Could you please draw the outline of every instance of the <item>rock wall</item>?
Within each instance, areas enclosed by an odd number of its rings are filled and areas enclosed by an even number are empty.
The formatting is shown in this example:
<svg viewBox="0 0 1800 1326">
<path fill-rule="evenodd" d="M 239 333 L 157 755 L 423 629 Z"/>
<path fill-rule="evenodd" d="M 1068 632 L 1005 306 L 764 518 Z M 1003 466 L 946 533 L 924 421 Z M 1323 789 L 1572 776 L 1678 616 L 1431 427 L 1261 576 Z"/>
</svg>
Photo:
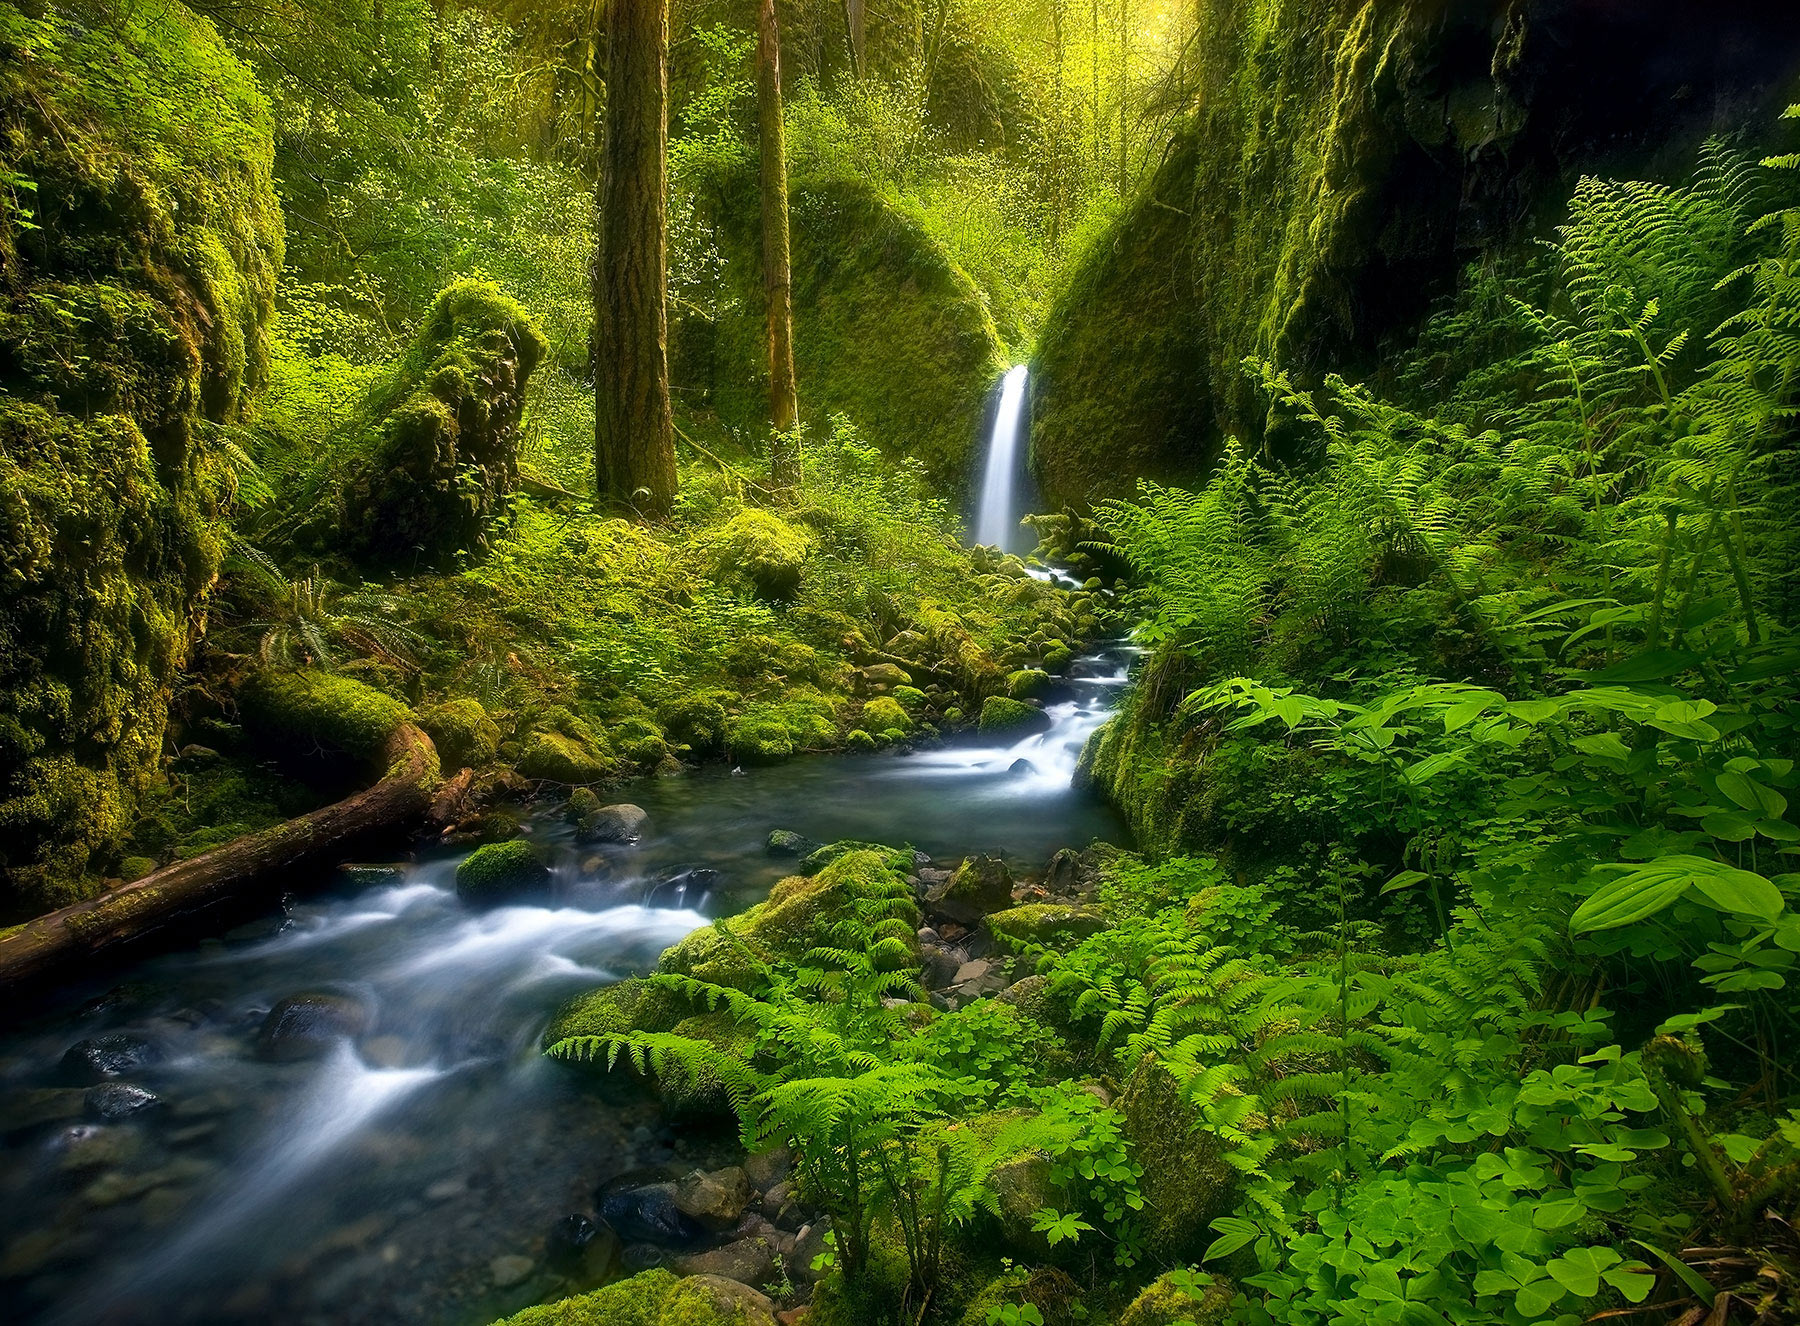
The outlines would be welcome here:
<svg viewBox="0 0 1800 1326">
<path fill-rule="evenodd" d="M 1134 478 L 1191 479 L 1210 463 L 1225 435 L 1261 442 L 1262 406 L 1239 367 L 1245 356 L 1270 356 L 1303 373 L 1326 365 L 1370 376 L 1384 338 L 1415 326 L 1468 260 L 1550 223 L 1580 173 L 1683 174 L 1706 134 L 1750 132 L 1770 124 L 1800 78 L 1800 26 L 1783 0 L 1726 0 L 1709 6 L 1658 0 L 1200 0 L 1199 33 L 1187 73 L 1191 112 L 1160 169 L 1082 263 L 1046 322 L 1034 370 L 1034 461 L 1048 498 L 1062 504 L 1129 491 Z"/>
<path fill-rule="evenodd" d="M 842 181 L 794 182 L 790 191 L 796 371 L 803 419 L 820 422 L 842 411 L 888 454 L 915 456 L 946 492 L 964 484 L 994 384 L 1006 365 L 1001 340 L 977 286 L 923 228 L 866 186 Z M 673 386 L 692 401 L 707 400 L 726 423 L 752 430 L 766 428 L 769 408 L 764 296 L 761 287 L 760 220 L 754 176 L 732 176 L 719 181 L 710 209 L 725 267 L 725 294 L 712 316 L 677 308 L 671 347 Z"/>
<path fill-rule="evenodd" d="M 216 426 L 235 422 L 264 379 L 265 333 L 282 258 L 282 225 L 270 177 L 272 143 L 268 109 L 247 70 L 227 52 L 212 26 L 171 0 L 130 0 L 105 6 L 21 4 L 0 3 L 0 915 L 58 906 L 91 891 L 142 784 L 158 762 L 172 683 L 198 630 L 220 555 L 214 519 L 234 476 Z"/>
</svg>

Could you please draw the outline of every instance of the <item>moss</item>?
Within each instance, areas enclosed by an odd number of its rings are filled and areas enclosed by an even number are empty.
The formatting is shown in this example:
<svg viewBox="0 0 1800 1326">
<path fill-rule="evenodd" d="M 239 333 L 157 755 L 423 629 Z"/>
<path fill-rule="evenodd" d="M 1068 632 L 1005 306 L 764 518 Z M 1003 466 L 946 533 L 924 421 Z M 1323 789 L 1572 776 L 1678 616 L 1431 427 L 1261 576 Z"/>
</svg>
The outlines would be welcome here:
<svg viewBox="0 0 1800 1326">
<path fill-rule="evenodd" d="M 665 1111 L 673 1119 L 686 1119 L 735 1114 L 733 1102 L 724 1080 L 713 1070 L 703 1069 L 691 1077 L 677 1068 L 659 1074 L 658 1085 Z M 674 1034 L 708 1043 L 724 1054 L 747 1061 L 754 1036 L 725 1010 L 716 1010 L 684 1019 L 671 1029 Z"/>
<path fill-rule="evenodd" d="M 657 714 L 669 735 L 691 747 L 696 753 L 707 754 L 722 750 L 727 728 L 726 702 L 737 699 L 731 692 L 710 690 L 687 694 L 668 700 L 658 706 Z"/>
<path fill-rule="evenodd" d="M 913 721 L 898 699 L 892 696 L 882 696 L 868 700 L 862 708 L 862 723 L 866 729 L 884 734 L 895 729 L 903 736 L 912 730 Z"/>
<path fill-rule="evenodd" d="M 1050 675 L 1042 669 L 1021 669 L 1009 674 L 1006 681 L 1007 697 L 1017 701 L 1023 701 L 1039 697 L 1050 685 Z"/>
<path fill-rule="evenodd" d="M 664 1309 L 674 1295 L 680 1282 L 668 1271 L 657 1268 L 586 1294 L 527 1308 L 494 1326 L 665 1326 Z"/>
<path fill-rule="evenodd" d="M 755 704 L 727 721 L 725 746 L 729 756 L 739 763 L 764 764 L 777 763 L 800 751 L 829 749 L 837 744 L 839 729 L 835 702 L 816 690 L 803 687 L 792 690 L 780 701 Z"/>
<path fill-rule="evenodd" d="M 1022 702 L 1001 696 L 990 696 L 983 703 L 978 725 L 980 732 L 984 735 L 1024 734 L 1032 730 L 1049 726 L 1048 720 L 1043 711 Z"/>
<path fill-rule="evenodd" d="M 9 207 L 0 216 L 0 568 L 0 909 L 19 912 L 66 904 L 100 886 L 89 869 L 110 854 L 159 760 L 171 688 L 204 616 L 202 604 L 218 568 L 219 427 L 236 424 L 267 372 L 266 331 L 282 257 L 281 216 L 269 176 L 273 149 L 269 111 L 247 68 L 228 52 L 209 23 L 177 4 L 112 7 L 102 19 L 56 8 L 0 9 L 0 176 L 31 182 L 32 227 L 18 226 Z"/>
<path fill-rule="evenodd" d="M 526 778 L 569 785 L 591 784 L 603 781 L 615 775 L 616 767 L 609 755 L 596 748 L 590 741 L 558 731 L 539 731 L 530 736 L 517 762 L 517 771 Z"/>
<path fill-rule="evenodd" d="M 1236 1208 L 1240 1178 L 1224 1157 L 1225 1147 L 1215 1135 L 1199 1130 L 1194 1110 L 1183 1098 L 1179 1084 L 1152 1052 L 1141 1057 L 1126 1083 L 1118 1105 L 1135 1158 L 1145 1171 L 1139 1186 L 1145 1201 L 1141 1225 L 1151 1255 L 1171 1261 L 1197 1261 L 1211 1240 L 1210 1222 Z"/>
<path fill-rule="evenodd" d="M 1049 945 L 1058 940 L 1079 940 L 1106 929 L 1110 923 L 1104 915 L 1093 909 L 1062 904 L 1027 904 L 991 914 L 988 918 L 989 927 L 998 935 L 1020 944 Z"/>
<path fill-rule="evenodd" d="M 561 1007 L 553 1017 L 543 1036 L 545 1047 L 571 1037 L 620 1034 L 632 1031 L 670 1031 L 686 1014 L 686 1004 L 675 995 L 640 978 L 629 979 L 579 995 Z"/>
<path fill-rule="evenodd" d="M 915 687 L 907 685 L 895 686 L 891 696 L 904 710 L 910 716 L 922 713 L 928 708 L 929 702 L 925 693 Z"/>
<path fill-rule="evenodd" d="M 871 751 L 877 749 L 880 744 L 873 735 L 863 729 L 854 729 L 847 733 L 845 739 L 847 748 L 853 751 Z"/>
<path fill-rule="evenodd" d="M 411 569 L 486 550 L 517 479 L 519 427 L 528 379 L 547 349 L 546 339 L 526 312 L 491 283 L 464 278 L 440 291 L 391 378 L 372 394 L 367 426 L 374 440 L 366 457 L 353 462 L 341 479 L 339 531 L 344 549 L 361 560 Z"/>
<path fill-rule="evenodd" d="M 663 730 L 647 719 L 633 717 L 608 729 L 608 738 L 615 749 L 636 765 L 653 768 L 668 752 Z"/>
<path fill-rule="evenodd" d="M 892 869 L 900 873 L 911 871 L 913 861 L 910 851 L 890 848 L 884 845 L 856 840 L 837 840 L 816 848 L 800 860 L 800 872 L 805 875 L 817 874 L 846 855 L 858 852 L 873 852 L 883 857 Z"/>
<path fill-rule="evenodd" d="M 1229 1314 L 1234 1291 L 1228 1281 L 1216 1280 L 1198 1301 L 1174 1284 L 1170 1274 L 1164 1274 L 1145 1288 L 1120 1315 L 1118 1326 L 1173 1326 L 1185 1322 L 1198 1326 L 1219 1326 Z"/>
<path fill-rule="evenodd" d="M 795 751 L 793 736 L 785 723 L 775 716 L 767 714 L 751 714 L 732 719 L 727 725 L 726 740 L 727 754 L 740 764 L 763 765 L 778 763 L 792 756 Z"/>
<path fill-rule="evenodd" d="M 1071 1326 L 1076 1321 L 1075 1310 L 1079 1301 L 1079 1287 L 1066 1273 L 1052 1268 L 1043 1268 L 1033 1271 L 1014 1267 L 990 1281 L 965 1306 L 960 1320 L 962 1326 L 988 1326 L 999 1318 L 997 1310 L 1009 1305 L 1030 1305 L 1036 1307 L 1045 1326 Z"/>
<path fill-rule="evenodd" d="M 790 183 L 793 301 L 809 315 L 796 321 L 796 367 L 801 405 L 811 419 L 843 413 L 890 456 L 915 456 L 942 490 L 960 488 L 966 479 L 991 390 L 1006 364 L 1001 340 L 979 288 L 919 223 L 861 182 L 810 180 L 798 174 Z M 676 343 L 699 334 L 713 349 L 698 377 L 676 383 L 708 398 L 722 419 L 737 426 L 765 430 L 768 398 L 759 214 L 754 170 L 723 175 L 716 183 L 720 246 L 732 295 L 714 324 L 703 326 L 691 317 L 672 328 Z"/>
<path fill-rule="evenodd" d="M 811 540 L 801 531 L 773 513 L 759 508 L 745 508 L 732 517 L 712 538 L 715 575 L 728 580 L 742 576 L 763 599 L 789 600 L 797 593 Z"/>
<path fill-rule="evenodd" d="M 128 883 L 141 879 L 155 871 L 156 863 L 154 859 L 141 856 L 129 856 L 122 859 L 119 866 L 119 875 L 122 880 Z"/>
<path fill-rule="evenodd" d="M 456 874 L 456 887 L 459 898 L 473 904 L 491 904 L 524 897 L 540 896 L 547 890 L 551 877 L 538 849 L 525 839 L 514 839 L 480 846 L 459 864 Z"/>
<path fill-rule="evenodd" d="M 239 705 L 247 728 L 264 744 L 279 752 L 321 743 L 362 762 L 372 763 L 382 758 L 396 729 L 413 718 L 406 705 L 349 677 L 315 670 L 291 671 L 264 668 L 239 689 Z"/>
<path fill-rule="evenodd" d="M 1052 640 L 1042 649 L 1041 660 L 1045 669 L 1053 673 L 1060 673 L 1066 670 L 1073 661 L 1074 655 L 1073 650 L 1061 640 Z"/>
<path fill-rule="evenodd" d="M 441 762 L 447 770 L 486 764 L 495 757 L 501 737 L 500 730 L 477 699 L 462 697 L 443 702 L 421 715 L 420 724 L 438 748 Z"/>
</svg>

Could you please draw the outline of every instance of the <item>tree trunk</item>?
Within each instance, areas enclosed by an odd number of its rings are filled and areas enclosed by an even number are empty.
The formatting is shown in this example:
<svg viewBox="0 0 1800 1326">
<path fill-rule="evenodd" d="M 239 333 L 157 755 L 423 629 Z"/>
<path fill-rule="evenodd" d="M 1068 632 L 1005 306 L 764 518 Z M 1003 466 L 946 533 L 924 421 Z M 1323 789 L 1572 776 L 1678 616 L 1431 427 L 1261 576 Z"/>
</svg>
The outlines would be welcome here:
<svg viewBox="0 0 1800 1326">
<path fill-rule="evenodd" d="M 596 491 L 600 500 L 624 504 L 653 519 L 669 514 L 677 486 L 667 362 L 667 0 L 613 0 L 608 17 L 605 149 L 597 219 L 598 240 L 593 277 L 595 311 Z"/>
<path fill-rule="evenodd" d="M 798 411 L 793 348 L 789 213 L 784 144 L 778 27 L 774 0 L 758 0 L 758 99 L 760 130 L 760 176 L 764 281 L 767 308 L 767 338 L 770 378 L 771 421 L 776 432 L 771 444 L 771 477 L 776 491 L 797 489 L 801 476 L 801 459 L 795 429 Z"/>
<path fill-rule="evenodd" d="M 409 722 L 397 728 L 387 743 L 385 774 L 370 787 L 343 800 L 262 832 L 248 835 L 198 857 L 172 865 L 100 897 L 51 913 L 0 935 L 0 990 L 58 974 L 73 964 L 90 964 L 97 956 L 135 947 L 162 934 L 183 939 L 196 928 L 196 919 L 241 912 L 276 902 L 296 874 L 332 866 L 344 850 L 373 832 L 405 827 L 423 818 L 433 805 L 433 788 L 438 782 L 438 759 L 430 737 Z M 453 792 L 468 785 L 466 770 L 444 789 Z"/>
<path fill-rule="evenodd" d="M 847 44 L 854 78 L 860 79 L 864 76 L 865 56 L 866 0 L 842 0 L 842 8 L 845 20 Z"/>
<path fill-rule="evenodd" d="M 1121 199 L 1127 195 L 1129 183 L 1128 146 L 1128 126 L 1127 122 L 1130 46 L 1129 15 L 1129 0 L 1120 0 L 1120 18 L 1119 81 L 1118 86 L 1119 110 L 1118 171 L 1118 189 Z"/>
</svg>

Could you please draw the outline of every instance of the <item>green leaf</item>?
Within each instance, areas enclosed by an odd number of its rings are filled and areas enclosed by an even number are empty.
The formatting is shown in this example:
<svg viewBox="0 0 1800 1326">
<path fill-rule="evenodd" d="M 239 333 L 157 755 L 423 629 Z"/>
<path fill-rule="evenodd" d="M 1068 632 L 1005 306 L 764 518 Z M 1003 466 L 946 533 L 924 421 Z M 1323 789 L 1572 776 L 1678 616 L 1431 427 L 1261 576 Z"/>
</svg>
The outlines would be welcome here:
<svg viewBox="0 0 1800 1326">
<path fill-rule="evenodd" d="M 1576 738 L 1570 743 L 1573 748 L 1586 754 L 1598 757 L 1623 761 L 1629 757 L 1631 752 L 1622 739 L 1616 732 L 1610 731 Z"/>
<path fill-rule="evenodd" d="M 1425 872 L 1414 870 L 1406 870 L 1391 878 L 1382 888 L 1380 893 L 1384 895 L 1411 887 L 1430 878 Z"/>
<path fill-rule="evenodd" d="M 1660 1247 L 1641 1239 L 1633 1239 L 1632 1242 L 1648 1251 L 1678 1276 L 1690 1290 L 1709 1308 L 1713 1305 L 1716 1293 L 1713 1287 L 1691 1267 Z"/>
<path fill-rule="evenodd" d="M 1687 890 L 1687 875 L 1661 873 L 1645 868 L 1628 873 L 1604 885 L 1579 906 L 1571 917 L 1570 928 L 1573 934 L 1617 928 L 1645 919 L 1674 903 Z"/>
<path fill-rule="evenodd" d="M 1215 1218 L 1210 1227 L 1221 1235 L 1208 1248 L 1202 1258 L 1203 1262 L 1226 1256 L 1246 1246 L 1259 1236 L 1260 1230 L 1253 1222 L 1239 1217 L 1226 1217 Z"/>
</svg>

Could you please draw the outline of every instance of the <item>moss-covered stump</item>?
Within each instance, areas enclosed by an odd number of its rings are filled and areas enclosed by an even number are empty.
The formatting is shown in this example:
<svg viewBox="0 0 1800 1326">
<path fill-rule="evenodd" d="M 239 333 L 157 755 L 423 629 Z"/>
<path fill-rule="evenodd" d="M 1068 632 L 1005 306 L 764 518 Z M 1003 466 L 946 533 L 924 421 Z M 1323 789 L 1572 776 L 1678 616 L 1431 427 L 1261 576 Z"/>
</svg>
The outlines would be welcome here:
<svg viewBox="0 0 1800 1326">
<path fill-rule="evenodd" d="M 1239 1176 L 1225 1159 L 1225 1146 L 1218 1138 L 1195 1127 L 1194 1112 L 1183 1098 L 1178 1084 L 1152 1052 L 1142 1056 L 1126 1083 L 1118 1103 L 1135 1158 L 1145 1171 L 1139 1186 L 1145 1201 L 1142 1223 L 1147 1248 L 1153 1256 L 1171 1261 L 1197 1261 L 1213 1238 L 1210 1222 L 1233 1211 L 1239 1198 Z"/>
<path fill-rule="evenodd" d="M 814 181 L 796 177 L 791 183 L 793 303 L 808 314 L 795 322 L 795 355 L 800 401 L 809 420 L 843 413 L 890 456 L 915 456 L 941 488 L 959 488 L 966 482 L 994 384 L 1006 365 L 1000 338 L 979 289 L 939 243 L 917 223 L 864 184 L 842 180 Z M 713 320 L 681 309 L 671 330 L 676 386 L 708 397 L 722 419 L 740 426 L 766 429 L 768 392 L 765 307 L 761 273 L 760 213 L 754 171 L 718 180 L 716 194 L 721 249 L 731 294 Z"/>
<path fill-rule="evenodd" d="M 267 374 L 266 330 L 282 260 L 281 213 L 269 178 L 273 148 L 269 110 L 248 69 L 229 53 L 210 23 L 175 3 L 113 6 L 77 17 L 52 6 L 0 7 L 0 179 L 7 179 L 0 217 L 0 915 L 42 910 L 90 894 L 160 753 L 171 686 L 194 636 L 221 555 L 214 527 L 225 459 L 215 425 L 235 424 Z"/>
<path fill-rule="evenodd" d="M 1407 0 L 1375 5 L 1359 0 L 1202 0 L 1187 61 L 1193 111 L 1153 177 L 1078 263 L 1040 333 L 1032 380 L 1033 461 L 1046 498 L 1055 506 L 1128 493 L 1138 478 L 1191 480 L 1214 460 L 1226 436 L 1262 444 L 1271 421 L 1267 405 L 1241 368 L 1245 357 L 1272 358 L 1303 374 L 1325 365 L 1353 377 L 1379 374 L 1382 341 L 1417 324 L 1469 260 L 1517 240 L 1586 173 L 1639 178 L 1688 169 L 1688 149 L 1716 128 L 1714 107 L 1732 103 L 1734 123 L 1768 123 L 1791 93 L 1800 29 L 1779 7 L 1750 6 L 1698 23 L 1671 8 L 1569 6 L 1560 0 L 1518 0 L 1498 23 L 1490 6 Z"/>
<path fill-rule="evenodd" d="M 716 1276 L 704 1275 L 679 1278 L 660 1268 L 644 1272 L 590 1293 L 525 1309 L 495 1326 L 775 1326 L 773 1306 L 768 1298 L 755 1289 Z"/>
<path fill-rule="evenodd" d="M 372 444 L 367 458 L 353 463 L 342 481 L 340 531 L 344 548 L 361 561 L 410 569 L 451 563 L 458 555 L 482 552 L 517 480 L 518 430 L 528 379 L 548 348 L 545 339 L 525 310 L 487 281 L 461 280 L 444 289 L 432 304 L 404 358 L 370 403 Z"/>
<path fill-rule="evenodd" d="M 1227 1318 L 1234 1292 L 1230 1282 L 1218 1278 L 1205 1289 L 1199 1300 L 1175 1284 L 1171 1275 L 1165 1274 L 1147 1286 L 1120 1316 L 1118 1326 L 1173 1326 L 1186 1321 L 1194 1326 L 1218 1326 Z"/>
<path fill-rule="evenodd" d="M 525 839 L 482 845 L 459 864 L 456 873 L 456 892 L 464 902 L 479 906 L 487 906 L 543 896 L 549 890 L 551 875 L 538 849 Z"/>
</svg>

